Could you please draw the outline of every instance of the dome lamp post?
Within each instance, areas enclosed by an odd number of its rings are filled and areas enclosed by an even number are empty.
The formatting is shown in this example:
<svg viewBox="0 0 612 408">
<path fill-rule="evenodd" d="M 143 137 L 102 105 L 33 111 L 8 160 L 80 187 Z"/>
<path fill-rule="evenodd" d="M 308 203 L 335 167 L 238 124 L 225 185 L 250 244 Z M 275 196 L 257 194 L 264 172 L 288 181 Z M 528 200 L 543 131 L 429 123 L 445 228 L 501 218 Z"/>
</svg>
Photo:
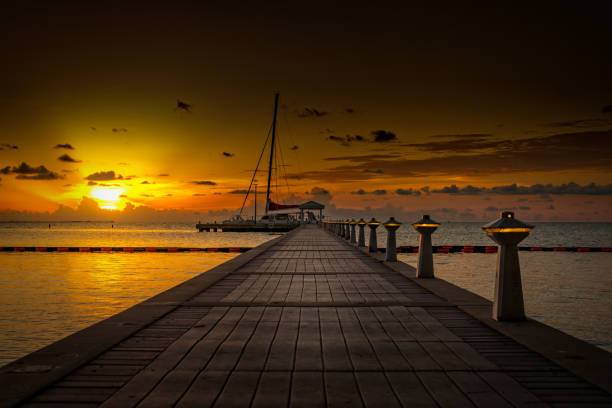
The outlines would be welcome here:
<svg viewBox="0 0 612 408">
<path fill-rule="evenodd" d="M 423 215 L 422 219 L 412 224 L 416 231 L 420 232 L 418 256 L 418 263 L 416 277 L 419 278 L 434 278 L 433 256 L 432 251 L 432 243 L 431 236 L 434 231 L 438 228 L 440 224 L 432 219 L 431 219 L 429 215 Z"/>
<path fill-rule="evenodd" d="M 367 224 L 367 223 L 362 217 L 357 223 L 357 224 L 359 228 L 359 232 L 357 246 L 360 247 L 365 247 L 365 234 L 364 229 Z"/>
<path fill-rule="evenodd" d="M 387 235 L 386 256 L 385 260 L 392 262 L 397 262 L 396 234 L 397 229 L 399 229 L 402 224 L 393 218 L 395 217 L 390 217 L 390 219 L 383 223 L 383 225 L 387 231 Z"/>
<path fill-rule="evenodd" d="M 369 247 L 368 252 L 373 253 L 371 252 L 376 252 L 378 251 L 377 242 L 376 230 L 381 223 L 378 221 L 373 217 L 367 224 L 370 229 L 369 240 Z"/>
<path fill-rule="evenodd" d="M 488 236 L 500 246 L 498 254 L 492 318 L 499 321 L 520 321 L 525 319 L 523 295 L 517 244 L 527 237 L 534 227 L 526 224 L 516 219 L 513 212 L 507 211 L 501 213 L 501 218 L 482 227 Z"/>
</svg>

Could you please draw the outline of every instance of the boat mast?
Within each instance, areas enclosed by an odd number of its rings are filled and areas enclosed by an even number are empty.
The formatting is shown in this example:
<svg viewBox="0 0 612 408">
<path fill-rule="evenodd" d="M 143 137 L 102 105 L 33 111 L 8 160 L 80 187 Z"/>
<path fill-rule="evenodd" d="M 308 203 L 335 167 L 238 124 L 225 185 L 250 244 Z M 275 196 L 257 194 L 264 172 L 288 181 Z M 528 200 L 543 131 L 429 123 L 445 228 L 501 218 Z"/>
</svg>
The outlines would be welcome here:
<svg viewBox="0 0 612 408">
<path fill-rule="evenodd" d="M 278 105 L 279 93 L 275 93 L 275 97 L 274 112 L 272 128 L 272 135 L 270 156 L 269 165 L 268 176 L 266 198 L 265 211 L 266 216 L 268 213 L 270 189 L 270 186 L 272 170 L 273 159 L 275 140 L 276 127 L 277 111 Z"/>
<path fill-rule="evenodd" d="M 254 201 L 254 221 L 257 222 L 257 183 L 255 183 L 254 186 L 255 190 Z"/>
</svg>

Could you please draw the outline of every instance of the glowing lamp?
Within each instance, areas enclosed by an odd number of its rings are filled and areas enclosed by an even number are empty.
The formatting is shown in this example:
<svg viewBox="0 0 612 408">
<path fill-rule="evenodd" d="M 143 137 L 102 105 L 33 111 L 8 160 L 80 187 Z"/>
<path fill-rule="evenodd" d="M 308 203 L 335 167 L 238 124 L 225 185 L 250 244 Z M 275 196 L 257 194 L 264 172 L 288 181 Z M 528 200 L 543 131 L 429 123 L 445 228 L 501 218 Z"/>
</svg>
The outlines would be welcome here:
<svg viewBox="0 0 612 408">
<path fill-rule="evenodd" d="M 355 244 L 356 242 L 356 227 L 357 221 L 356 221 L 353 219 L 352 218 L 349 222 L 350 226 L 350 243 Z"/>
<path fill-rule="evenodd" d="M 367 224 L 370 229 L 369 240 L 369 247 L 368 251 L 371 252 L 376 252 L 378 251 L 377 242 L 376 229 L 382 224 L 373 217 Z"/>
<path fill-rule="evenodd" d="M 517 244 L 529 235 L 529 233 L 534 227 L 526 224 L 515 218 L 514 212 L 502 212 L 500 218 L 484 226 L 483 229 L 491 239 L 501 246 L 498 252 L 495 289 L 492 316 L 496 321 L 518 321 L 525 320 L 523 295 Z"/>
<path fill-rule="evenodd" d="M 402 224 L 393 218 L 395 217 L 390 217 L 390 219 L 383 223 L 383 225 L 387 231 L 386 261 L 395 262 L 397 261 L 396 234 L 396 231 Z"/>
<path fill-rule="evenodd" d="M 357 224 L 359 228 L 359 232 L 357 246 L 360 247 L 365 247 L 365 236 L 364 229 L 366 224 L 367 226 L 367 222 L 362 218 L 357 222 Z"/>
<path fill-rule="evenodd" d="M 423 217 L 418 221 L 412 224 L 414 228 L 420 233 L 419 241 L 418 262 L 416 277 L 419 278 L 434 278 L 433 255 L 431 235 L 438 228 L 440 224 L 432 219 L 431 219 L 429 215 L 423 215 Z"/>
</svg>

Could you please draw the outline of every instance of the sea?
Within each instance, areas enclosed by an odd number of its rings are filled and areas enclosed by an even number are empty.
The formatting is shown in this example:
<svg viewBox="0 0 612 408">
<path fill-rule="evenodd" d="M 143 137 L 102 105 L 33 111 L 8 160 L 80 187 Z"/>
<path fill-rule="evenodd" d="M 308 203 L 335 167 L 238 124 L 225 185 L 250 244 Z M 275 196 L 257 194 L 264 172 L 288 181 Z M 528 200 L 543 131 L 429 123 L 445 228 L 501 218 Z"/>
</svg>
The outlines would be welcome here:
<svg viewBox="0 0 612 408">
<path fill-rule="evenodd" d="M 167 253 L 136 252 L 132 253 L 0 252 L 0 366 L 26 355 L 208 270 L 234 257 L 236 253 L 193 252 Z M 612 253 L 540 252 L 519 252 L 527 316 L 612 352 Z M 0 222 L 0 246 L 125 247 L 254 247 L 280 235 L 265 233 L 198 232 L 193 223 L 154 223 L 64 222 L 60 223 Z M 493 297 L 496 262 L 496 254 L 434 254 L 435 275 L 489 299 Z M 521 245 L 529 246 L 612 247 L 612 223 L 536 223 L 534 229 Z M 482 223 L 443 223 L 432 237 L 433 245 L 495 245 L 482 230 Z M 418 245 L 418 235 L 408 223 L 397 231 L 397 245 Z M 398 259 L 416 267 L 417 254 L 398 254 Z M 386 234 L 382 226 L 378 231 L 379 246 L 386 245 Z"/>
</svg>

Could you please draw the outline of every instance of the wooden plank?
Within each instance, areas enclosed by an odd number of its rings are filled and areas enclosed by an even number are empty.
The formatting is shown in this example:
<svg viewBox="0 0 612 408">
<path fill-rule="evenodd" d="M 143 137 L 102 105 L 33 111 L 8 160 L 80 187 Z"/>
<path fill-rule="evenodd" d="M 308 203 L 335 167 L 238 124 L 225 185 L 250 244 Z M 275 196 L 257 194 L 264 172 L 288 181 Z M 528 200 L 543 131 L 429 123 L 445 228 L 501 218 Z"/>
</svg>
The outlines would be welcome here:
<svg viewBox="0 0 612 408">
<path fill-rule="evenodd" d="M 511 408 L 512 406 L 476 374 L 471 372 L 448 372 L 447 374 L 459 388 L 477 407 L 488 408 L 488 407 Z"/>
<path fill-rule="evenodd" d="M 248 407 L 250 404 L 255 392 L 260 374 L 259 372 L 252 372 L 234 371 L 231 375 L 215 404 L 215 408 L 244 407 Z"/>
<path fill-rule="evenodd" d="M 359 390 L 352 372 L 325 372 L 324 374 L 327 405 L 328 408 L 356 408 L 363 407 L 363 403 L 360 396 Z"/>
<path fill-rule="evenodd" d="M 509 402 L 516 406 L 528 406 L 543 407 L 548 405 L 542 402 L 534 395 L 523 387 L 517 382 L 506 374 L 498 372 L 480 372 L 479 375 L 493 388 Z"/>
<path fill-rule="evenodd" d="M 289 371 L 272 372 L 268 371 L 263 371 L 261 377 L 252 405 L 253 408 L 284 408 L 288 406 L 291 380 L 291 372 Z"/>
<path fill-rule="evenodd" d="M 418 372 L 417 375 L 432 396 L 442 408 L 450 407 L 455 408 L 474 407 L 474 404 L 466 397 L 443 372 Z"/>
<path fill-rule="evenodd" d="M 402 406 L 406 407 L 423 408 L 438 407 L 438 405 L 427 391 L 414 372 L 387 372 L 386 374 L 389 381 Z"/>
<path fill-rule="evenodd" d="M 226 381 L 230 374 L 228 371 L 203 371 L 191 385 L 176 405 L 177 408 L 195 408 L 208 407 L 212 406 L 220 393 Z M 160 403 L 158 406 L 165 406 Z"/>
<path fill-rule="evenodd" d="M 386 378 L 382 372 L 356 372 L 355 376 L 366 408 L 373 407 L 389 408 L 401 406 Z"/>
<path fill-rule="evenodd" d="M 323 386 L 323 379 L 322 372 L 303 372 L 295 371 L 293 375 L 291 387 L 290 407 L 301 408 L 309 408 L 307 407 L 319 408 L 325 406 L 325 394 Z"/>
</svg>

